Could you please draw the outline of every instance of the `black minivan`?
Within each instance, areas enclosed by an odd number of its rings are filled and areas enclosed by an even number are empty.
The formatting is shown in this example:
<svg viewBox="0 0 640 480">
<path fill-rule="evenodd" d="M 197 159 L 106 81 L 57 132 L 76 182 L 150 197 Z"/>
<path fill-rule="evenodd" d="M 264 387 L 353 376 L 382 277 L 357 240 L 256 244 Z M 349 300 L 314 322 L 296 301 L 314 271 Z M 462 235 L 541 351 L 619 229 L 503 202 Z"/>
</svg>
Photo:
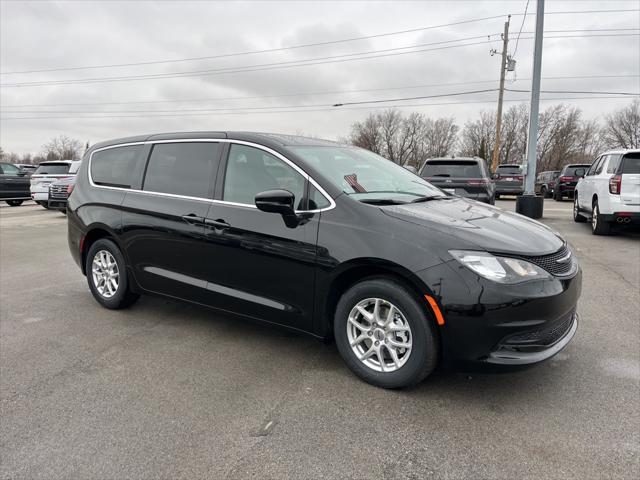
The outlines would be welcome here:
<svg viewBox="0 0 640 480">
<path fill-rule="evenodd" d="M 97 301 L 107 308 L 126 308 L 143 292 L 194 302 L 243 317 L 283 326 L 324 339 L 334 337 L 341 356 L 355 373 L 372 384 L 389 388 L 409 386 L 421 381 L 439 364 L 461 368 L 488 365 L 501 369 L 535 364 L 554 355 L 569 343 L 577 329 L 576 305 L 581 291 L 581 272 L 571 248 L 556 232 L 526 217 L 446 193 L 411 172 L 367 150 L 328 141 L 283 135 L 224 132 L 200 132 L 142 136 L 96 144 L 87 152 L 68 202 L 69 247 Z"/>
</svg>

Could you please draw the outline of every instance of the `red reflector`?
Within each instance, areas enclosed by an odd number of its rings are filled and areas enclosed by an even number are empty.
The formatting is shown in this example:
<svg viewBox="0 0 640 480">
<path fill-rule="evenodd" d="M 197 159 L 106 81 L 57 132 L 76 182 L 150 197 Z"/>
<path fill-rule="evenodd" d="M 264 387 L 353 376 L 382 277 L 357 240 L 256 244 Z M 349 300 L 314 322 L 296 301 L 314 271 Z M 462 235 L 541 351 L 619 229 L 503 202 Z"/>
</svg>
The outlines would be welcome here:
<svg viewBox="0 0 640 480">
<path fill-rule="evenodd" d="M 71 194 L 74 188 L 74 184 L 69 184 L 67 187 L 67 194 Z"/>
<path fill-rule="evenodd" d="M 520 181 L 524 180 L 523 179 L 523 176 L 519 175 L 521 176 L 516 176 L 515 178 Z"/>
<path fill-rule="evenodd" d="M 85 240 L 85 236 L 81 236 L 79 243 L 79 250 L 82 254 L 84 245 Z"/>
<path fill-rule="evenodd" d="M 614 213 L 614 216 L 618 216 L 623 217 L 631 216 L 634 214 L 631 212 L 618 212 Z"/>
<path fill-rule="evenodd" d="M 568 182 L 572 180 L 572 177 L 570 176 L 563 176 L 559 178 L 559 181 L 564 182 Z"/>
</svg>

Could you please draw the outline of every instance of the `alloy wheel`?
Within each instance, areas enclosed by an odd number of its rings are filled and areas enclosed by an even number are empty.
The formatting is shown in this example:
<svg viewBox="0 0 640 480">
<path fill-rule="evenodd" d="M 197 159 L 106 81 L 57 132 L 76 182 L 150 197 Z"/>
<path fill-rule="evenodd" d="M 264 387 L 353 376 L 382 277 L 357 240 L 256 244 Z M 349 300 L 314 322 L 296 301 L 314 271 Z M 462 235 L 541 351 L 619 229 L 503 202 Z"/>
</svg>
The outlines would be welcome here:
<svg viewBox="0 0 640 480">
<path fill-rule="evenodd" d="M 592 229 L 595 231 L 597 229 L 598 219 L 599 214 L 598 207 L 597 203 L 596 203 L 593 208 L 592 215 Z"/>
<path fill-rule="evenodd" d="M 409 323 L 403 313 L 389 301 L 379 298 L 367 298 L 354 306 L 349 315 L 347 325 L 347 337 L 352 350 L 356 357 L 367 367 L 379 372 L 394 372 L 401 368 L 409 359 L 412 349 L 412 333 Z"/>
<path fill-rule="evenodd" d="M 110 252 L 106 250 L 99 250 L 95 255 L 92 262 L 92 277 L 94 285 L 98 293 L 105 298 L 111 298 L 117 292 L 119 284 L 119 270 L 116 260 Z"/>
</svg>

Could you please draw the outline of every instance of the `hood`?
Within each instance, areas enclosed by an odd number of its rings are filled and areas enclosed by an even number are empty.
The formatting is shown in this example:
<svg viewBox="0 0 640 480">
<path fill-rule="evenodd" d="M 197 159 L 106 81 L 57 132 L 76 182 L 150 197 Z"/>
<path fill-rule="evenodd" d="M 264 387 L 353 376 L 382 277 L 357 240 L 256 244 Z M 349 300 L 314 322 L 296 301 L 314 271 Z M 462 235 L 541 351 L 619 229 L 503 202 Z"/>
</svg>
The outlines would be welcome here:
<svg viewBox="0 0 640 480">
<path fill-rule="evenodd" d="M 422 203 L 387 206 L 380 208 L 386 215 L 455 237 L 471 245 L 468 248 L 492 252 L 534 256 L 550 254 L 559 250 L 565 242 L 557 233 L 541 223 L 521 215 L 505 211 L 497 207 L 457 197 L 442 200 L 435 200 Z"/>
</svg>

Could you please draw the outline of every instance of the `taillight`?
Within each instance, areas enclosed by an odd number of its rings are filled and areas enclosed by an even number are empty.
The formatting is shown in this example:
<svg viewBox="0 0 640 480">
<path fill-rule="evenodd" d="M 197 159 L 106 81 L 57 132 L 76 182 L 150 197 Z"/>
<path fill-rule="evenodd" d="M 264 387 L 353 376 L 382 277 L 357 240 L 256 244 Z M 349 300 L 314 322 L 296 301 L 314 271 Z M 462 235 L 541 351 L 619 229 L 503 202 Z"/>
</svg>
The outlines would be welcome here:
<svg viewBox="0 0 640 480">
<path fill-rule="evenodd" d="M 609 192 L 612 194 L 620 194 L 621 188 L 622 175 L 613 175 L 609 180 Z"/>
<path fill-rule="evenodd" d="M 571 182 L 573 177 L 569 176 L 561 176 L 559 179 L 560 182 Z"/>
<path fill-rule="evenodd" d="M 517 179 L 515 180 L 521 181 L 523 180 L 523 176 L 521 175 L 514 177 Z"/>
<path fill-rule="evenodd" d="M 468 180 L 467 183 L 468 185 L 475 186 L 481 186 L 488 185 L 488 180 L 484 179 L 479 179 L 477 180 Z"/>
<path fill-rule="evenodd" d="M 71 194 L 74 188 L 74 184 L 69 184 L 67 187 L 67 194 Z"/>
</svg>

